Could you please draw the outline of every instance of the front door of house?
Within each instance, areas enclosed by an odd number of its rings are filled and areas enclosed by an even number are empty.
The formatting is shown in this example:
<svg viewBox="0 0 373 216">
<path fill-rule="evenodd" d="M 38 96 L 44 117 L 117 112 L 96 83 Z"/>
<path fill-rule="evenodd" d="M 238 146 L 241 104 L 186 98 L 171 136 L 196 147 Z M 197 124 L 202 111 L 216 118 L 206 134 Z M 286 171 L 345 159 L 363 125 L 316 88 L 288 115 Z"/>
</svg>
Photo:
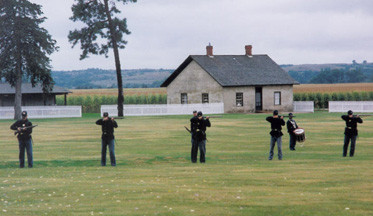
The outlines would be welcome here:
<svg viewBox="0 0 373 216">
<path fill-rule="evenodd" d="M 255 106 L 256 112 L 261 111 L 262 111 L 263 107 L 262 106 L 262 87 L 256 87 L 255 90 Z"/>
</svg>

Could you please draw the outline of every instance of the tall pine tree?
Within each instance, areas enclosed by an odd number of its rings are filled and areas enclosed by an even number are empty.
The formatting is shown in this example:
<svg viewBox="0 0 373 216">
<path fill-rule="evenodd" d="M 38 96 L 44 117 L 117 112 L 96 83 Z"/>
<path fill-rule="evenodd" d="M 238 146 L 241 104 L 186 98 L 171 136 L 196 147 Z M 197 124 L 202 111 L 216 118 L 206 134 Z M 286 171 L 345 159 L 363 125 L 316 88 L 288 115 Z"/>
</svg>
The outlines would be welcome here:
<svg viewBox="0 0 373 216">
<path fill-rule="evenodd" d="M 47 56 L 57 50 L 56 41 L 51 38 L 46 29 L 39 26 L 44 22 L 46 18 L 42 16 L 41 6 L 30 2 L 26 0 L 0 0 L 0 79 L 5 79 L 11 86 L 15 87 L 15 103 L 14 107 L 15 111 L 15 119 L 21 119 L 22 85 L 22 80 L 29 80 L 34 87 L 37 83 L 42 83 L 43 92 L 47 93 L 52 90 L 54 83 L 51 74 L 50 60 Z"/>
<path fill-rule="evenodd" d="M 115 3 L 127 4 L 129 2 L 137 3 L 137 0 L 75 0 L 76 3 L 72 7 L 73 15 L 70 19 L 75 22 L 80 21 L 86 24 L 86 26 L 79 30 L 70 31 L 68 38 L 73 45 L 73 47 L 80 41 L 82 52 L 80 58 L 81 60 L 87 58 L 89 53 L 99 55 L 97 54 L 108 56 L 109 49 L 112 48 L 114 52 L 115 64 L 117 77 L 118 91 L 118 115 L 123 117 L 123 104 L 124 100 L 123 93 L 123 86 L 119 53 L 119 49 L 124 49 L 127 42 L 123 39 L 124 34 L 131 34 L 127 27 L 126 18 L 121 19 L 114 16 L 120 12 Z M 106 43 L 99 44 L 97 40 L 105 39 Z"/>
</svg>

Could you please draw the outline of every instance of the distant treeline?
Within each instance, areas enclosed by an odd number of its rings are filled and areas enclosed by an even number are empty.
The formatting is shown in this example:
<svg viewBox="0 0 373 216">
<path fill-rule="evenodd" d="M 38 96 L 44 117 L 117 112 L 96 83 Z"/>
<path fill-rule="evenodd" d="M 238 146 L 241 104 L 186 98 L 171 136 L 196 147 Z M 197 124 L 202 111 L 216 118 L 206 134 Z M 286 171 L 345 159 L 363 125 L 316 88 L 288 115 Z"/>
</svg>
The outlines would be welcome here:
<svg viewBox="0 0 373 216">
<path fill-rule="evenodd" d="M 82 106 L 83 113 L 99 113 L 101 105 L 113 105 L 117 104 L 117 96 L 67 96 L 67 105 L 77 105 Z M 167 95 L 163 94 L 158 94 L 156 95 L 132 95 L 124 97 L 124 104 L 167 104 Z M 64 96 L 57 96 L 56 101 L 57 105 L 64 105 Z"/>
<path fill-rule="evenodd" d="M 328 108 L 328 102 L 331 101 L 373 101 L 373 92 L 340 92 L 338 93 L 294 93 L 293 97 L 294 101 L 314 101 L 315 108 L 321 109 L 326 108 Z"/>
<path fill-rule="evenodd" d="M 292 69 L 290 65 L 283 65 L 282 67 L 288 70 L 289 75 L 299 82 L 303 84 L 312 84 L 335 83 L 352 83 L 373 82 L 373 64 L 364 62 L 363 64 L 357 64 L 355 61 L 353 64 L 332 66 L 335 68 L 324 68 L 318 71 L 312 70 L 296 70 Z M 311 69 L 313 67 L 307 66 Z M 305 65 L 303 68 L 307 68 Z"/>
</svg>

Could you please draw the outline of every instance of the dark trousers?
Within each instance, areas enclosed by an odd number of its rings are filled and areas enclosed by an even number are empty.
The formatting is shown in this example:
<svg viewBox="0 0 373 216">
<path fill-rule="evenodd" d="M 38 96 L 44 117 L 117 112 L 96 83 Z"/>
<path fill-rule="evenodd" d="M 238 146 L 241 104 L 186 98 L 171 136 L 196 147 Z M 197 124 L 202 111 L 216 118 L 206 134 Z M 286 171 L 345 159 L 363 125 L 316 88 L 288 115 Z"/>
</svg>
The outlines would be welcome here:
<svg viewBox="0 0 373 216">
<path fill-rule="evenodd" d="M 206 146 L 206 140 L 200 140 L 202 141 L 197 140 L 193 140 L 195 141 L 192 141 L 191 158 L 191 161 L 194 163 L 198 162 L 197 161 L 198 147 L 200 151 L 200 162 L 203 163 L 205 162 Z"/>
<path fill-rule="evenodd" d="M 357 136 L 351 135 L 353 136 L 349 135 L 345 135 L 344 141 L 343 152 L 343 154 L 344 158 L 347 154 L 349 143 L 351 139 L 350 153 L 350 157 L 353 157 L 354 156 L 356 141 Z"/>
<path fill-rule="evenodd" d="M 102 139 L 102 143 L 101 158 L 101 164 L 102 166 L 106 166 L 106 159 L 107 145 L 109 148 L 110 158 L 111 164 L 112 166 L 116 166 L 116 162 L 114 150 L 114 139 L 108 139 L 110 140 Z"/>
<path fill-rule="evenodd" d="M 293 133 L 289 133 L 289 139 L 290 137 L 289 142 L 289 146 L 290 150 L 295 150 L 296 142 L 296 138 L 294 134 Z"/>
<path fill-rule="evenodd" d="M 30 139 L 26 140 L 19 140 L 19 155 L 20 167 L 22 168 L 24 167 L 25 159 L 25 148 L 27 152 L 28 166 L 29 168 L 33 167 L 33 155 L 32 144 L 32 140 Z"/>
<path fill-rule="evenodd" d="M 274 148 L 277 141 L 278 151 L 278 159 L 281 160 L 282 160 L 283 155 L 282 154 L 282 137 L 279 137 L 271 136 L 270 147 L 269 158 L 267 159 L 272 160 L 273 158 L 274 152 Z"/>
</svg>

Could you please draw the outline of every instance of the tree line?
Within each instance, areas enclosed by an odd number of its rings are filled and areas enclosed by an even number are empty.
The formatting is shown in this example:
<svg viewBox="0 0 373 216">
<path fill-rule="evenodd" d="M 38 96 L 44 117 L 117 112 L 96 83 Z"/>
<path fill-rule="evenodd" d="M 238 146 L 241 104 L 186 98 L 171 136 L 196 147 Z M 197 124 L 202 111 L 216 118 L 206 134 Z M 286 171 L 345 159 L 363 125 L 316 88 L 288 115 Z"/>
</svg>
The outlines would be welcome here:
<svg viewBox="0 0 373 216">
<path fill-rule="evenodd" d="M 300 83 L 305 84 L 314 84 L 337 83 L 354 83 L 369 82 L 373 82 L 373 63 L 367 63 L 359 64 L 355 62 L 355 63 L 348 65 L 343 66 L 335 65 L 336 68 L 324 68 L 319 71 L 311 70 L 303 70 L 301 71 L 289 70 L 288 74 Z M 283 66 L 284 70 L 287 66 Z"/>
</svg>

